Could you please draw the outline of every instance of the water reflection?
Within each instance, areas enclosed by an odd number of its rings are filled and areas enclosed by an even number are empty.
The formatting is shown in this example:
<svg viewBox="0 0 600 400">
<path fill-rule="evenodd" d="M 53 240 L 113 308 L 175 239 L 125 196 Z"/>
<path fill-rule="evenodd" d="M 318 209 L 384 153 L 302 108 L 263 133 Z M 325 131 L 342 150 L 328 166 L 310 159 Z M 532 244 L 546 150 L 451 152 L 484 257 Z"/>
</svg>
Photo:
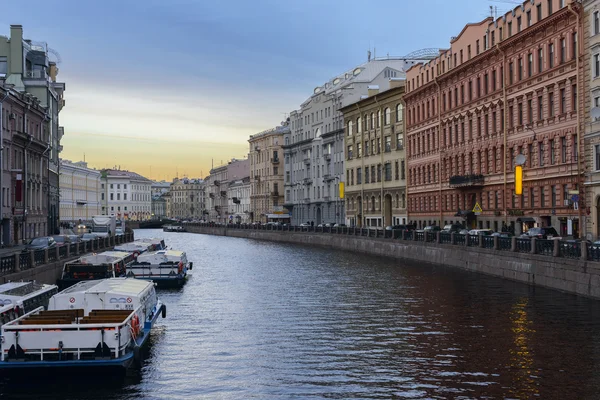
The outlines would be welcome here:
<svg viewBox="0 0 600 400">
<path fill-rule="evenodd" d="M 193 234 L 137 231 L 137 237 L 163 236 L 173 248 L 185 250 L 194 262 L 193 277 L 184 289 L 159 292 L 168 309 L 167 316 L 152 334 L 148 358 L 138 376 L 119 382 L 82 384 L 74 379 L 73 384 L 23 389 L 19 392 L 4 385 L 1 392 L 29 399 L 50 397 L 88 399 L 160 399 L 403 398 L 596 398 L 600 382 L 597 370 L 600 366 L 600 308 L 598 302 L 502 280 L 436 266 L 401 263 L 397 261 L 316 248 Z"/>
</svg>

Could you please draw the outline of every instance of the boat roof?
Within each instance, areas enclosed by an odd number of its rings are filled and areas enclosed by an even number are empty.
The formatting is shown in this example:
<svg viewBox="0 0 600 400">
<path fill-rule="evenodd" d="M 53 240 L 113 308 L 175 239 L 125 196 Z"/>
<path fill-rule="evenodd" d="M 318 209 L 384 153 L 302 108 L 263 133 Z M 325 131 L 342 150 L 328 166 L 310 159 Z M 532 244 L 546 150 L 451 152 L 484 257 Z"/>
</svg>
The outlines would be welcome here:
<svg viewBox="0 0 600 400">
<path fill-rule="evenodd" d="M 118 251 L 121 249 L 131 249 L 136 250 L 141 248 L 147 250 L 149 247 L 148 243 L 137 241 L 136 242 L 124 243 L 120 245 L 114 247 L 114 251 Z"/>
<path fill-rule="evenodd" d="M 122 251 L 107 251 L 99 254 L 103 255 L 117 257 L 121 258 L 125 258 L 130 256 L 132 255 L 128 252 Z"/>
<path fill-rule="evenodd" d="M 108 278 L 110 279 L 82 281 L 64 290 L 55 296 L 69 295 L 75 293 L 104 294 L 116 294 L 133 296 L 137 296 L 144 292 L 149 287 L 153 286 L 152 282 L 130 278 Z"/>
<path fill-rule="evenodd" d="M 31 280 L 30 282 L 10 282 L 0 285 L 0 295 L 23 296 L 45 288 L 46 286 L 50 287 L 51 285 L 40 284 Z"/>
<path fill-rule="evenodd" d="M 127 252 L 113 251 L 108 251 L 101 253 L 88 255 L 81 257 L 72 263 L 93 264 L 98 264 L 111 263 L 122 260 L 125 258 L 130 256 L 131 254 Z"/>
<path fill-rule="evenodd" d="M 147 243 L 151 243 L 155 244 L 158 243 L 162 243 L 163 239 L 159 238 L 144 238 L 142 239 L 136 240 L 139 241 Z"/>
<path fill-rule="evenodd" d="M 154 261 L 156 262 L 160 262 L 160 260 L 176 261 L 180 261 L 184 257 L 186 257 L 186 253 L 184 251 L 174 250 L 161 250 L 140 254 L 137 259 L 138 262 L 150 262 Z"/>
</svg>

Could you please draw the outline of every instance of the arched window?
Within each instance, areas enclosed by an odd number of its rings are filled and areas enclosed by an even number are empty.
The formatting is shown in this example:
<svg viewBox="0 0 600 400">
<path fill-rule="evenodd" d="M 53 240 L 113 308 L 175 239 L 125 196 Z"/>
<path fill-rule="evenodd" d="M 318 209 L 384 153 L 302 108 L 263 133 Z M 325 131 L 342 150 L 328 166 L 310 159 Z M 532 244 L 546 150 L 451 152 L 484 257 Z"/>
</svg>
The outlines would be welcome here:
<svg viewBox="0 0 600 400">
<path fill-rule="evenodd" d="M 403 192 L 402 197 L 402 208 L 406 208 L 406 196 Z"/>
<path fill-rule="evenodd" d="M 403 121 L 403 105 L 400 103 L 396 105 L 396 122 L 400 122 Z"/>
<path fill-rule="evenodd" d="M 379 110 L 377 114 L 377 128 L 379 128 L 381 123 L 381 111 Z"/>
<path fill-rule="evenodd" d="M 356 121 L 357 131 L 357 133 L 361 133 L 362 131 L 362 124 L 361 117 L 358 117 Z"/>
<path fill-rule="evenodd" d="M 348 127 L 347 131 L 348 129 L 347 135 L 350 136 L 353 134 L 352 127 L 353 129 L 353 123 L 352 121 L 348 121 Z"/>
<path fill-rule="evenodd" d="M 373 113 L 371 113 L 371 129 L 374 129 L 375 127 L 375 114 Z"/>
<path fill-rule="evenodd" d="M 390 108 L 385 108 L 385 118 L 384 125 L 389 125 L 391 122 L 391 112 Z"/>
<path fill-rule="evenodd" d="M 375 211 L 375 198 L 373 195 L 371 198 L 371 210 L 374 211 Z"/>
</svg>

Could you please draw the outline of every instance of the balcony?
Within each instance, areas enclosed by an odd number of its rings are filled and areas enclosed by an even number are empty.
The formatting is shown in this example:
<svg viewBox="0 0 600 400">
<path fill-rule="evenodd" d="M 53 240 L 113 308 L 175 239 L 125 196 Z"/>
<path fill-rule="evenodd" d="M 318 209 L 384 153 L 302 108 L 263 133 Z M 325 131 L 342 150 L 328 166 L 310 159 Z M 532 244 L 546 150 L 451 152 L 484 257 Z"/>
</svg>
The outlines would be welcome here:
<svg viewBox="0 0 600 400">
<path fill-rule="evenodd" d="M 215 205 L 214 208 L 216 212 L 220 212 L 221 208 L 219 205 Z"/>
<path fill-rule="evenodd" d="M 331 159 L 331 154 L 327 153 L 325 154 L 323 154 L 323 156 L 326 161 L 330 161 Z"/>
<path fill-rule="evenodd" d="M 304 204 L 310 204 L 311 200 L 308 196 L 307 198 L 304 198 L 303 201 Z"/>
<path fill-rule="evenodd" d="M 241 202 L 241 200 L 237 197 L 233 197 L 232 200 L 234 204 L 240 204 Z"/>
<path fill-rule="evenodd" d="M 37 70 L 34 70 L 26 71 L 23 78 L 26 79 L 41 79 L 45 80 L 47 79 L 47 75 L 45 71 L 36 69 Z"/>
<path fill-rule="evenodd" d="M 331 197 L 329 196 L 323 196 L 324 203 L 325 202 L 329 202 L 331 201 Z"/>
<path fill-rule="evenodd" d="M 260 179 L 260 175 L 256 175 L 254 178 L 254 179 L 256 182 L 260 182 L 261 178 Z"/>
<path fill-rule="evenodd" d="M 272 191 L 271 193 L 271 197 L 279 197 L 280 195 L 278 191 Z"/>
<path fill-rule="evenodd" d="M 209 197 L 212 199 L 216 198 L 215 197 L 215 194 L 213 193 L 209 193 Z"/>
<path fill-rule="evenodd" d="M 87 200 L 82 199 L 78 199 L 77 201 L 76 199 L 76 204 L 79 205 L 83 205 L 87 204 Z"/>
<path fill-rule="evenodd" d="M 220 191 L 220 195 L 223 197 L 226 197 L 227 196 L 227 192 L 225 191 Z"/>
<path fill-rule="evenodd" d="M 449 186 L 454 188 L 469 187 L 476 187 L 484 185 L 484 175 L 477 175 L 471 174 L 473 175 L 452 176 L 449 180 Z"/>
<path fill-rule="evenodd" d="M 309 164 L 311 163 L 311 159 L 310 156 L 305 156 L 303 160 L 305 164 Z"/>
<path fill-rule="evenodd" d="M 307 177 L 303 179 L 303 182 L 306 184 L 312 184 L 313 180 L 311 179 L 313 178 Z"/>
<path fill-rule="evenodd" d="M 214 184 L 215 186 L 219 186 L 220 185 L 220 181 L 216 180 L 215 179 Z"/>
<path fill-rule="evenodd" d="M 332 175 L 328 173 L 326 174 L 324 174 L 323 177 L 324 181 L 328 182 L 331 181 L 335 180 L 335 177 Z"/>
<path fill-rule="evenodd" d="M 279 158 L 271 158 L 271 163 L 274 164 L 279 164 L 280 161 Z"/>
</svg>

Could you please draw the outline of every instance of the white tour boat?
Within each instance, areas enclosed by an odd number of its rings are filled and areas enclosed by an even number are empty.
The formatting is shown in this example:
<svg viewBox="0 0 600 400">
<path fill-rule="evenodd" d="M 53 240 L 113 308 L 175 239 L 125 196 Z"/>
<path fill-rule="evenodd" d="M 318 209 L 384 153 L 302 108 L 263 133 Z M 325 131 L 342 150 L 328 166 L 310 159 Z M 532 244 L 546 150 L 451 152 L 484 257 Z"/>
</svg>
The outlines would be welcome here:
<svg viewBox="0 0 600 400">
<path fill-rule="evenodd" d="M 153 246 L 149 243 L 140 241 L 133 241 L 135 242 L 125 243 L 121 244 L 114 247 L 114 251 L 118 251 L 127 252 L 137 255 L 141 254 L 148 251 Z"/>
<path fill-rule="evenodd" d="M 112 278 L 101 280 L 80 282 L 53 296 L 46 311 L 41 307 L 2 326 L 0 374 L 29 370 L 40 370 L 46 374 L 59 370 L 81 368 L 97 369 L 126 368 L 139 365 L 141 358 L 141 349 L 148 341 L 151 329 L 159 315 L 166 316 L 166 306 L 158 299 L 153 283 L 140 280 L 124 278 Z"/>
<path fill-rule="evenodd" d="M 145 238 L 143 239 L 136 240 L 144 243 L 148 243 L 151 245 L 149 249 L 149 251 L 167 250 L 167 247 L 163 239 L 157 238 Z"/>
<path fill-rule="evenodd" d="M 55 285 L 40 284 L 34 281 L 27 282 L 10 282 L 0 285 L 0 307 L 12 306 L 15 307 L 18 314 L 24 314 L 40 307 L 47 308 L 50 298 L 58 292 L 58 287 Z"/>
<path fill-rule="evenodd" d="M 159 251 L 144 253 L 139 255 L 136 260 L 127 267 L 127 276 L 138 279 L 153 281 L 160 287 L 180 287 L 186 282 L 188 275 L 188 270 L 192 270 L 193 263 L 188 262 L 186 253 L 182 251 L 172 250 L 159 250 Z"/>
<path fill-rule="evenodd" d="M 62 290 L 67 288 L 82 280 L 95 280 L 125 276 L 127 266 L 134 261 L 135 257 L 132 253 L 119 251 L 108 251 L 96 254 L 89 254 L 64 264 L 62 275 L 58 282 L 59 288 Z"/>
</svg>

